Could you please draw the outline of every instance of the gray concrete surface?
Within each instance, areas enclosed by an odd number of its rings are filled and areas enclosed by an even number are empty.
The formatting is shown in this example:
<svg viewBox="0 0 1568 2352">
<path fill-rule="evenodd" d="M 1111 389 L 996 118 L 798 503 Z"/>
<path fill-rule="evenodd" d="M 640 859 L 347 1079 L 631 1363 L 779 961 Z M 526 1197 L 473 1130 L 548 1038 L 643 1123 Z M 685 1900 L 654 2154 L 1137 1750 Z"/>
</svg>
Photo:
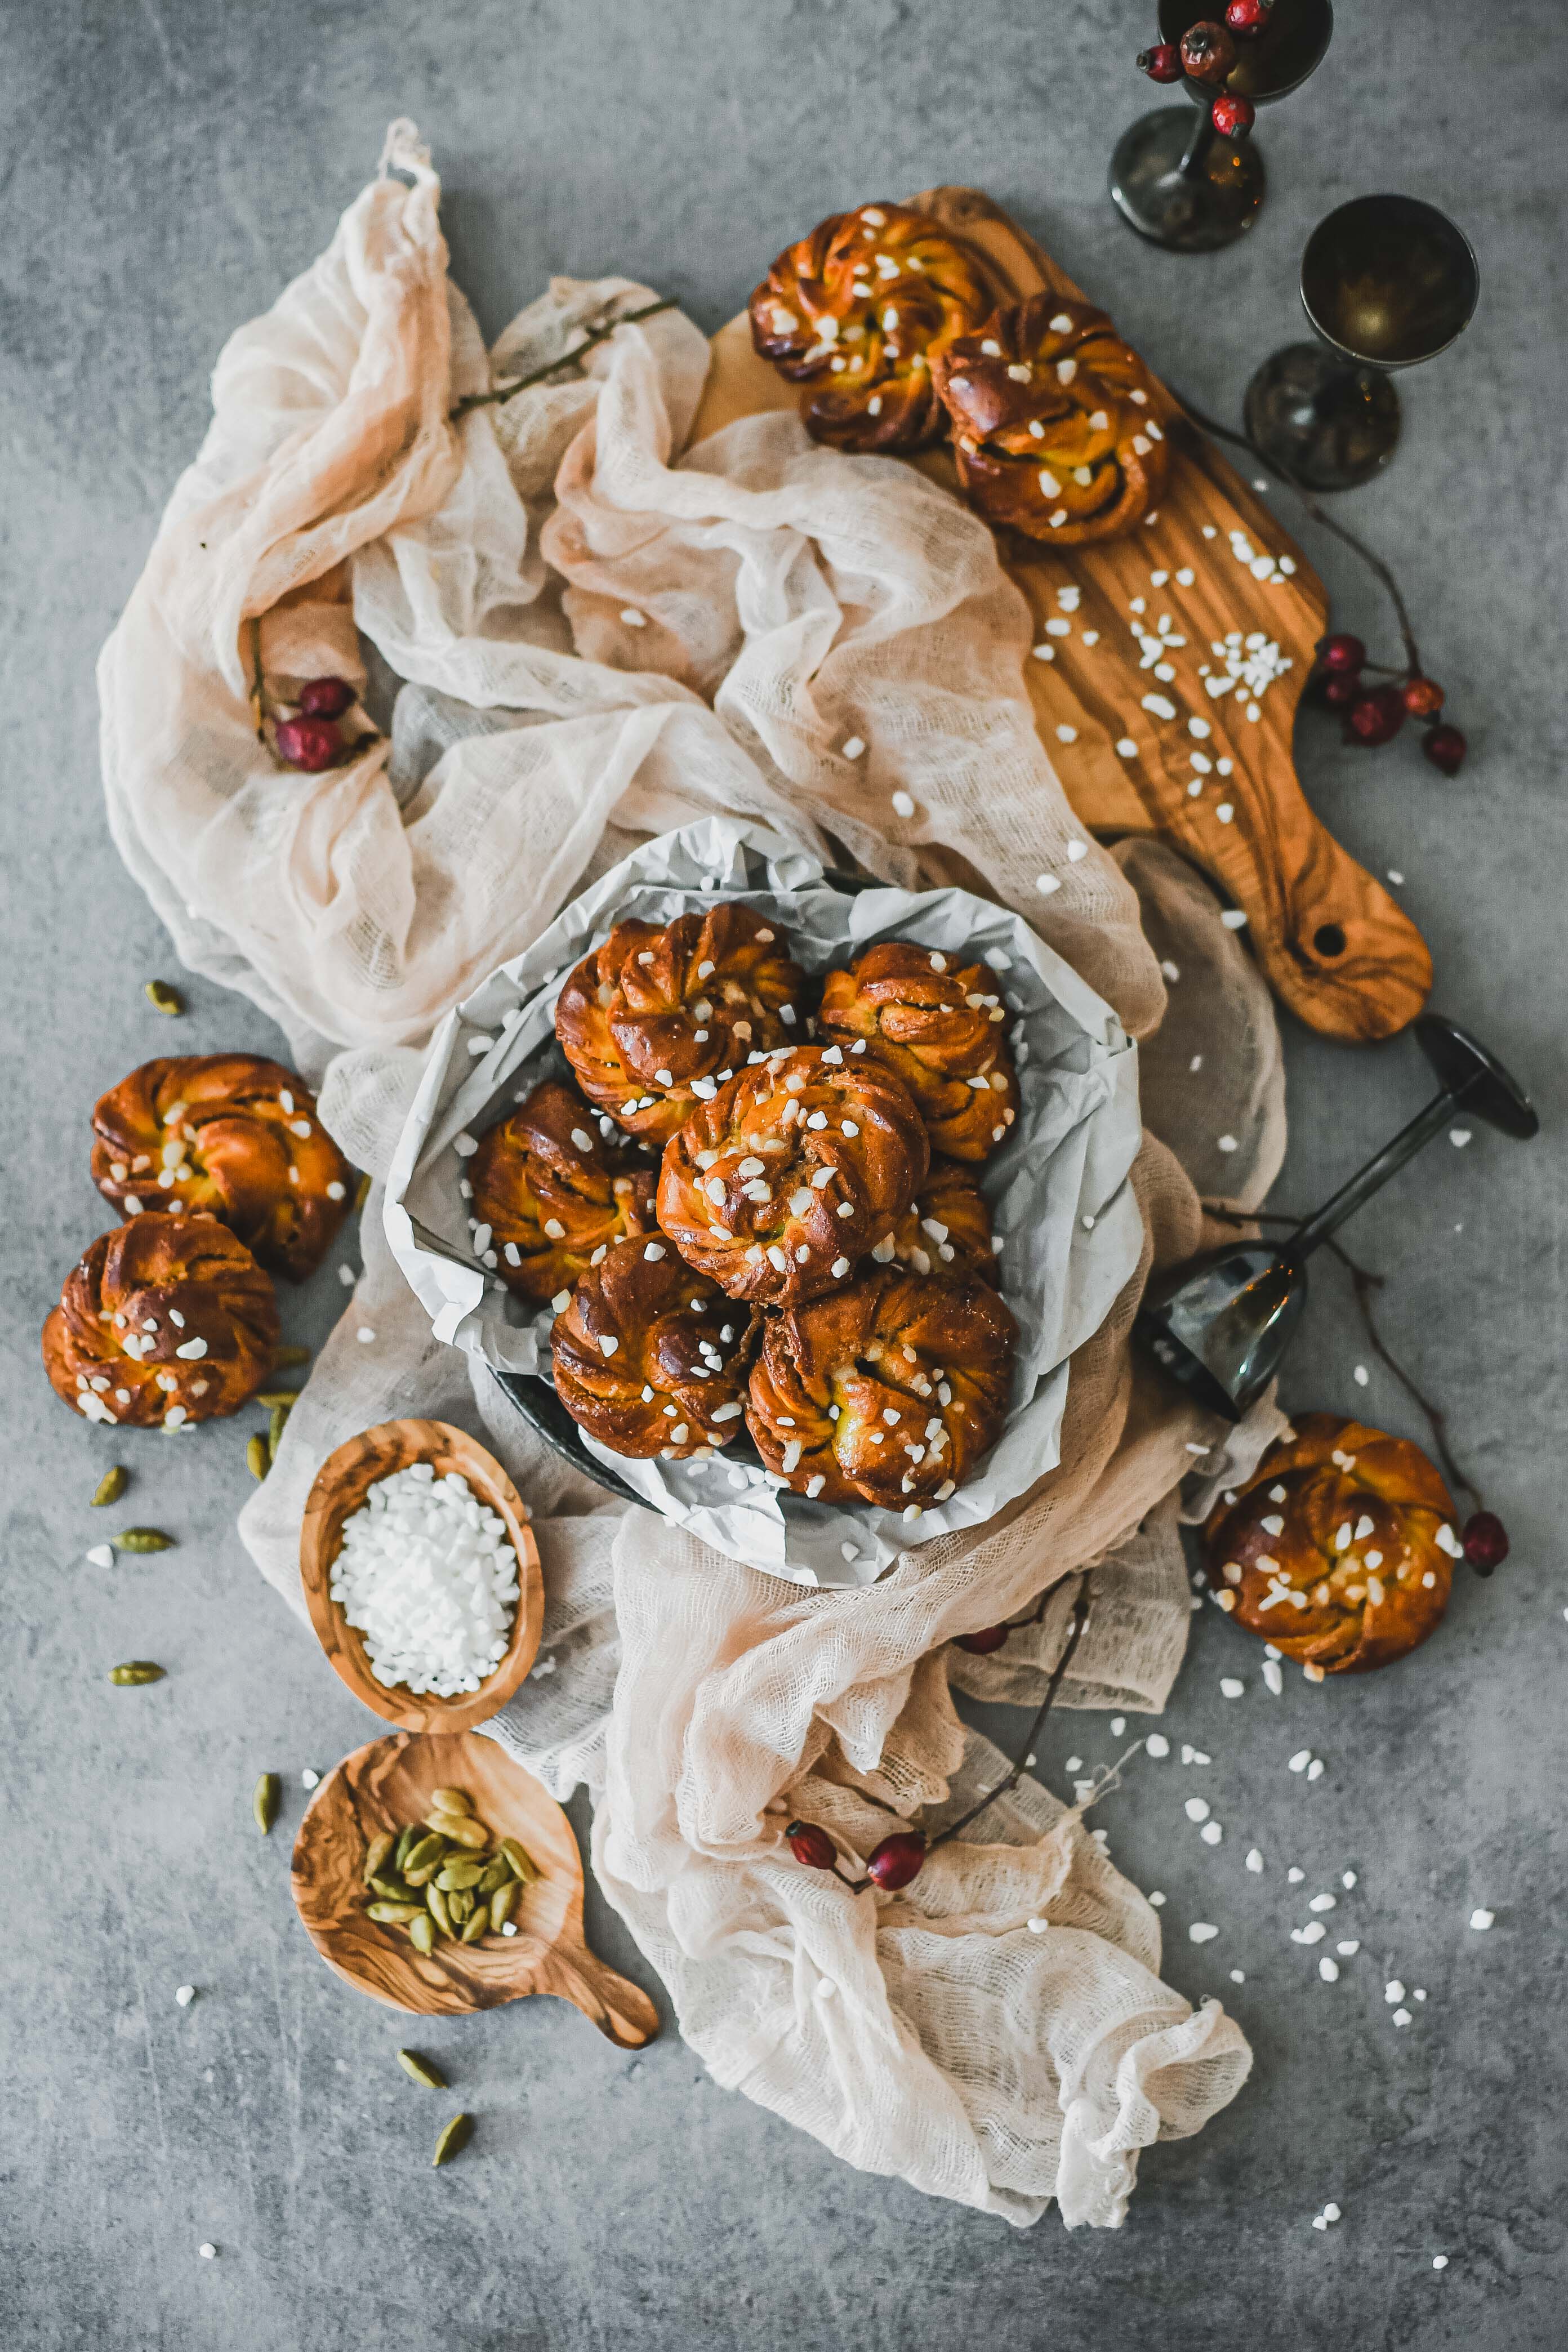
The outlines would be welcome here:
<svg viewBox="0 0 1568 2352">
<path fill-rule="evenodd" d="M 1563 2267 L 1563 1265 L 1562 455 L 1563 31 L 1551 0 L 1395 7 L 1347 0 L 1323 70 L 1263 125 L 1273 195 L 1249 244 L 1195 264 L 1136 247 L 1102 195 L 1110 142 L 1150 95 L 1130 63 L 1153 13 L 1132 0 L 604 5 L 604 0 L 274 0 L 244 9 L 176 0 L 5 10 L 0 307 L 6 893 L 4 1815 L 10 1867 L 0 1953 L 0 2335 L 8 2346 L 174 2352 L 640 2347 L 1439 2347 L 1548 2352 L 1568 2337 Z M 1168 1895 L 1173 1980 L 1232 2000 L 1258 2051 L 1252 2084 L 1199 2140 L 1152 2151 L 1125 2230 L 1068 2238 L 1053 2216 L 1026 2234 L 853 2172 L 705 2075 L 672 2031 L 635 2062 L 551 2001 L 424 2033 L 483 2126 L 463 2165 L 433 2177 L 428 2149 L 449 2101 L 414 2091 L 392 2063 L 397 2021 L 335 1982 L 304 1942 L 285 1889 L 301 1766 L 326 1766 L 372 1728 L 249 1566 L 231 1526 L 245 1484 L 241 1427 L 126 1448 L 67 1417 L 41 1380 L 34 1335 L 66 1269 L 104 1221 L 87 1180 L 87 1110 L 100 1088 L 174 1039 L 141 996 L 170 950 L 108 842 L 98 796 L 93 661 L 206 416 L 205 376 L 222 340 L 317 253 L 399 110 L 416 116 L 444 171 L 454 264 L 492 331 L 556 268 L 639 274 L 721 321 L 781 242 L 841 203 L 948 178 L 979 182 L 1016 210 L 1180 383 L 1232 415 L 1255 360 L 1296 331 L 1294 260 L 1312 219 L 1346 195 L 1392 184 L 1447 204 L 1479 249 L 1486 292 L 1464 346 L 1404 382 L 1408 441 L 1392 473 L 1345 508 L 1400 562 L 1429 653 L 1477 749 L 1458 782 L 1438 781 L 1407 744 L 1368 757 L 1304 722 L 1300 759 L 1317 804 L 1374 871 L 1392 866 L 1436 951 L 1440 995 L 1528 1074 L 1547 1115 L 1540 1145 L 1440 1144 L 1359 1223 L 1358 1251 L 1392 1277 L 1384 1311 L 1513 1528 L 1514 1559 L 1490 1587 L 1463 1580 L 1441 1635 L 1413 1663 L 1346 1687 L 1262 1692 L 1256 1648 L 1205 1611 L 1164 1729 L 1212 1754 L 1209 1768 L 1149 1767 L 1105 1811 L 1117 1859 Z M 1424 1082 L 1408 1044 L 1351 1055 L 1292 1029 L 1289 1203 L 1307 1203 L 1414 1108 Z M 1328 1266 L 1289 1378 L 1290 1398 L 1417 1427 L 1383 1370 L 1352 1386 L 1364 1348 Z M 128 1509 L 178 1530 L 177 1551 L 89 1568 L 93 1484 L 115 1452 L 137 1468 Z M 1363 1947 L 1333 1988 L 1288 1937 L 1300 1896 L 1358 1872 L 1331 1924 Z M 181 1048 L 270 1044 L 247 1005 L 197 984 Z M 1388 619 L 1366 581 L 1308 531 L 1346 621 L 1387 646 Z M 1102 1719 L 1056 1723 L 1042 1765 L 1110 1752 Z M 330 1272 L 288 1307 L 295 1336 L 320 1336 L 342 1297 Z M 285 1821 L 264 1844 L 247 1821 L 259 1769 L 285 1773 Z M 128 1654 L 169 1663 L 157 1691 L 111 1692 L 103 1669 Z M 1199 1780 L 1226 1829 L 1218 1851 L 1199 1843 L 1177 1801 Z M 1382 1994 L 1391 1972 L 1429 1994 L 1400 2032 Z M 592 1932 L 618 1964 L 647 1975 L 601 1904 Z M 1314 1787 L 1284 1769 L 1308 1742 L 1329 1762 Z M 1202 1951 L 1183 1932 L 1197 1916 L 1225 1929 Z"/>
</svg>

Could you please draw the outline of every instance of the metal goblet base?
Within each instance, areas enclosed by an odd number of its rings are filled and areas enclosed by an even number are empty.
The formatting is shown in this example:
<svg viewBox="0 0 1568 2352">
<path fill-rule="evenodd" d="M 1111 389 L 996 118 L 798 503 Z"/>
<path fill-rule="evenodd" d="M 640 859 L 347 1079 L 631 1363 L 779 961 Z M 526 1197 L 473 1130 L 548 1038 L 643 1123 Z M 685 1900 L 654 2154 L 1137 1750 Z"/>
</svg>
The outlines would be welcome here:
<svg viewBox="0 0 1568 2352">
<path fill-rule="evenodd" d="M 1229 246 L 1252 227 L 1265 195 L 1266 177 L 1262 158 L 1251 142 L 1237 142 L 1212 132 L 1203 114 L 1185 105 L 1158 110 L 1135 121 L 1123 133 L 1113 152 L 1109 175 L 1110 195 L 1128 226 L 1145 239 L 1175 253 L 1207 253 Z"/>
<path fill-rule="evenodd" d="M 1277 351 L 1257 370 L 1245 394 L 1244 418 L 1247 436 L 1257 449 L 1288 477 L 1310 490 L 1329 492 L 1358 487 L 1380 471 L 1391 459 L 1400 436 L 1401 405 L 1390 376 L 1378 368 L 1342 358 L 1316 342 L 1301 342 Z"/>
</svg>

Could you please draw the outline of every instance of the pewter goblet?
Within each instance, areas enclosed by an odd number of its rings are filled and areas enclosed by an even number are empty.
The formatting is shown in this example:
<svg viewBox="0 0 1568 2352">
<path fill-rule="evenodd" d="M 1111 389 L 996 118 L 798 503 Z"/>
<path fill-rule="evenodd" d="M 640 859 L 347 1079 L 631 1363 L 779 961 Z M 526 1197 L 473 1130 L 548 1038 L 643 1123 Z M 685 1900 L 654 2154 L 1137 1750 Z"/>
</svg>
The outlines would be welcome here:
<svg viewBox="0 0 1568 2352">
<path fill-rule="evenodd" d="M 1346 488 L 1365 481 L 1391 459 L 1400 431 L 1400 403 L 1388 371 L 1419 364 L 1444 351 L 1468 324 L 1479 295 L 1479 264 L 1467 238 L 1443 213 L 1416 198 L 1385 194 L 1362 197 L 1340 206 L 1317 225 L 1303 251 L 1300 299 L 1320 342 L 1297 342 L 1272 353 L 1249 383 L 1243 405 L 1247 434 L 1254 446 L 1287 477 L 1317 492 Z"/>
<path fill-rule="evenodd" d="M 1307 1302 L 1307 1259 L 1338 1227 L 1447 1124 L 1460 1108 L 1517 1139 L 1529 1139 L 1538 1132 L 1538 1116 L 1516 1080 L 1476 1039 L 1442 1015 L 1423 1014 L 1414 1025 L 1418 1045 L 1442 1082 L 1442 1091 L 1316 1213 L 1281 1243 L 1250 1242 L 1226 1246 L 1169 1276 L 1146 1297 L 1134 1328 L 1168 1372 L 1205 1407 L 1234 1422 L 1241 1420 L 1277 1371 Z"/>
</svg>

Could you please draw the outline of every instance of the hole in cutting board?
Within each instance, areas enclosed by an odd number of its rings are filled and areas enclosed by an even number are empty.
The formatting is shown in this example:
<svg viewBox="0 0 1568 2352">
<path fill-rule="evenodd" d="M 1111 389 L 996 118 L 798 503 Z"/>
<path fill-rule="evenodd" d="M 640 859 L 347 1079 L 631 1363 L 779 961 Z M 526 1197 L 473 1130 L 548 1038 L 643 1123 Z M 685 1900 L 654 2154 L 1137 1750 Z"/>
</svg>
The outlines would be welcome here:
<svg viewBox="0 0 1568 2352">
<path fill-rule="evenodd" d="M 1345 952 L 1347 942 L 1343 929 L 1336 923 L 1325 923 L 1318 928 L 1313 936 L 1313 946 L 1316 952 L 1326 959 L 1337 958 Z"/>
</svg>

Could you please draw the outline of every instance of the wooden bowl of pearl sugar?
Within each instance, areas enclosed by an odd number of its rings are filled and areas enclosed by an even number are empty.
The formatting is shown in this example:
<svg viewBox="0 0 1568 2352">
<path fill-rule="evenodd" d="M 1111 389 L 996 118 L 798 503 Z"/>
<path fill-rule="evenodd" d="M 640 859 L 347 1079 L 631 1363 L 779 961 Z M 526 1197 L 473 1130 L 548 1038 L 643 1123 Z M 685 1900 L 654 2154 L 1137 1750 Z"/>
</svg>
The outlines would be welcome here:
<svg viewBox="0 0 1568 2352">
<path fill-rule="evenodd" d="M 493 1716 L 513 1695 L 537 1656 L 544 1593 L 537 1551 L 521 1501 L 497 1461 L 464 1432 L 437 1421 L 397 1420 L 369 1428 L 334 1450 L 319 1471 L 304 1510 L 300 1544 L 301 1581 L 311 1622 L 330 1664 L 350 1690 L 383 1719 L 408 1731 L 460 1733 Z"/>
</svg>

